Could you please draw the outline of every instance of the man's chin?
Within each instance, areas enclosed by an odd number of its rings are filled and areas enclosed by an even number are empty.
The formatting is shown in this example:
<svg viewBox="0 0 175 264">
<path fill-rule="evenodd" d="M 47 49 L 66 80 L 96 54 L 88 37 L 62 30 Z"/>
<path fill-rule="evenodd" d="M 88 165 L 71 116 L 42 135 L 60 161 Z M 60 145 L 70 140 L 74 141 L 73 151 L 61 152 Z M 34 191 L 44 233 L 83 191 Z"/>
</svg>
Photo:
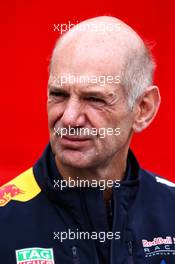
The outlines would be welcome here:
<svg viewBox="0 0 175 264">
<path fill-rule="evenodd" d="M 88 168 L 93 166 L 93 162 L 92 157 L 88 157 L 90 156 L 85 154 L 87 153 L 83 153 L 79 151 L 70 150 L 65 151 L 65 150 L 61 153 L 61 157 L 59 154 L 59 160 L 61 161 L 62 165 L 68 166 L 76 168 L 80 168 L 83 169 Z"/>
</svg>

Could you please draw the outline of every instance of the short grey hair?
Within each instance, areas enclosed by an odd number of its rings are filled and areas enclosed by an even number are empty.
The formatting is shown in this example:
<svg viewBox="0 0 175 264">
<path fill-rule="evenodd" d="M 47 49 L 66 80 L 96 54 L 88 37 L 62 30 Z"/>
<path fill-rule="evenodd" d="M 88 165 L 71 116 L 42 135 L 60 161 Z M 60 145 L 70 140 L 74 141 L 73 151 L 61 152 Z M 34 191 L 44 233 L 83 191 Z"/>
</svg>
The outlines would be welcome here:
<svg viewBox="0 0 175 264">
<path fill-rule="evenodd" d="M 125 59 L 124 65 L 123 65 L 120 77 L 121 79 L 121 84 L 124 88 L 126 92 L 127 96 L 128 105 L 130 109 L 132 109 L 138 97 L 142 95 L 147 87 L 153 84 L 153 77 L 156 66 L 156 64 L 151 51 L 151 46 L 150 48 L 148 44 L 143 44 L 142 47 L 137 50 L 131 49 L 128 52 Z"/>
</svg>

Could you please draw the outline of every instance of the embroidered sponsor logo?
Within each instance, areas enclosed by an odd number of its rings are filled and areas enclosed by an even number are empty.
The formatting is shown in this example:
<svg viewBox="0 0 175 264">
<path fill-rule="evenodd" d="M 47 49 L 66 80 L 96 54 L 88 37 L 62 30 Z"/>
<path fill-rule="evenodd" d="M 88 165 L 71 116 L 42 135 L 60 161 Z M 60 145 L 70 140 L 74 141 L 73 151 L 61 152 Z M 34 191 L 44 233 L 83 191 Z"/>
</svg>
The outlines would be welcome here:
<svg viewBox="0 0 175 264">
<path fill-rule="evenodd" d="M 50 249 L 42 248 L 26 248 L 24 249 L 16 250 L 16 256 L 17 264 L 54 264 L 53 249 L 49 248 Z"/>
<path fill-rule="evenodd" d="M 142 240 L 142 244 L 144 249 L 145 255 L 145 257 L 150 257 L 158 255 L 175 255 L 175 237 L 166 236 L 165 238 L 161 237 L 152 238 L 154 239 L 150 241 L 149 241 L 145 239 Z M 165 263 L 167 262 L 161 262 L 161 264 Z M 164 261 L 163 259 L 162 261 Z"/>
<path fill-rule="evenodd" d="M 14 184 L 10 184 L 5 186 L 1 188 L 0 189 L 0 206 L 4 206 L 12 200 L 13 200 L 14 197 L 20 194 L 24 194 L 24 191 L 19 188 Z"/>
</svg>

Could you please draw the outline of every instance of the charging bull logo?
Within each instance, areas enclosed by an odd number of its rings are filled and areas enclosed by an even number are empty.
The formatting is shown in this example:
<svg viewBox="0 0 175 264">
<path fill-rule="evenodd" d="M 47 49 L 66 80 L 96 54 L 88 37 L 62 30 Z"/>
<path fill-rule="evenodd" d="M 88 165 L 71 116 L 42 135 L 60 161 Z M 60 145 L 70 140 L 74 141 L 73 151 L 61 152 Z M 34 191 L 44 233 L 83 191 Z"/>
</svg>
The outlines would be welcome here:
<svg viewBox="0 0 175 264">
<path fill-rule="evenodd" d="M 0 187 L 0 205 L 1 207 L 4 206 L 12 200 L 14 199 L 12 198 L 20 194 L 24 194 L 24 191 L 19 188 L 14 184 L 10 184 L 5 186 L 4 185 L 1 189 Z"/>
</svg>

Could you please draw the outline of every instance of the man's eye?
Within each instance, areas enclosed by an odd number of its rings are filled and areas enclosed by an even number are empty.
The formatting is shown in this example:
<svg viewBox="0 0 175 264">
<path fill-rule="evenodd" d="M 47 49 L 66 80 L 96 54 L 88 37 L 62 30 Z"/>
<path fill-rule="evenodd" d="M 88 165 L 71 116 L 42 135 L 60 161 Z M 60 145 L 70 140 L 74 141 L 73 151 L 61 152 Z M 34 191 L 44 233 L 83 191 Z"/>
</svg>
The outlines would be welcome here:
<svg viewBox="0 0 175 264">
<path fill-rule="evenodd" d="M 61 92 L 51 91 L 50 94 L 51 96 L 60 97 L 66 97 L 67 95 Z"/>
<path fill-rule="evenodd" d="M 103 99 L 96 97 L 88 97 L 87 100 L 91 102 L 96 102 L 99 103 L 97 102 L 101 103 L 105 103 Z"/>
</svg>

